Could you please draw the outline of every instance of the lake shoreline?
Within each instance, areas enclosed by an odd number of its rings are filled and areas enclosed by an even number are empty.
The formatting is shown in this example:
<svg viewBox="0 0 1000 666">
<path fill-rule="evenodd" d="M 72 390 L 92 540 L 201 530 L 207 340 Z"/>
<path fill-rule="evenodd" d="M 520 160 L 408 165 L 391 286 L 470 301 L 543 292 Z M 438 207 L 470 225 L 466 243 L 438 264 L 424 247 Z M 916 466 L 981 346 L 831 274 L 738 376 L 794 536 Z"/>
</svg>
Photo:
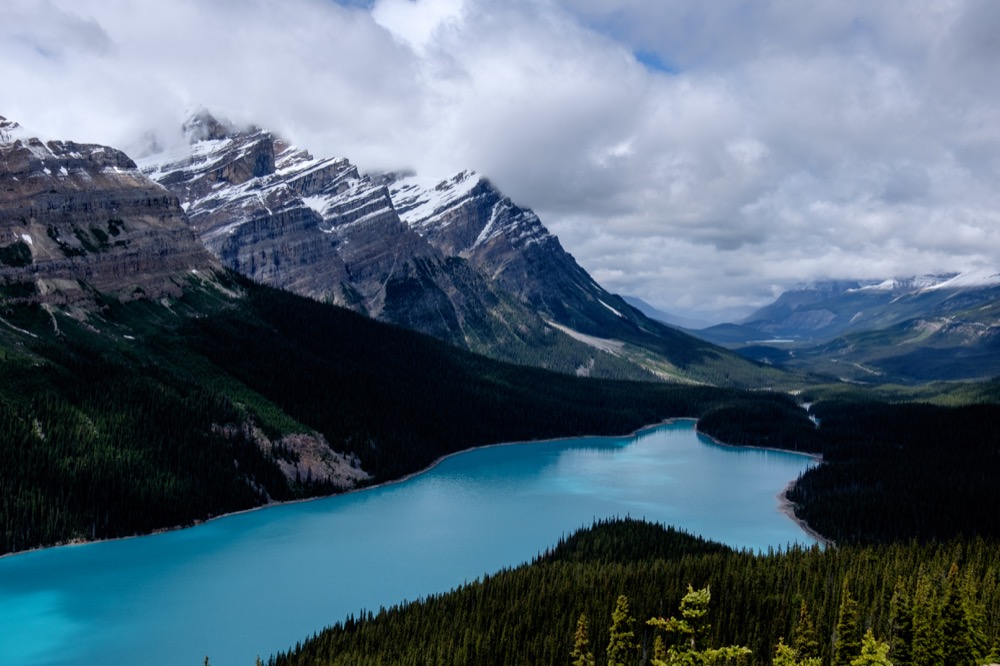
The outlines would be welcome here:
<svg viewBox="0 0 1000 666">
<path fill-rule="evenodd" d="M 100 539 L 74 539 L 54 544 L 0 554 L 1 559 L 49 549 L 75 547 L 106 542 L 123 541 L 188 529 L 222 519 L 276 507 L 317 501 L 390 486 L 403 483 L 432 470 L 445 461 L 455 456 L 478 450 L 499 447 L 557 442 L 575 439 L 625 439 L 639 436 L 644 432 L 682 421 L 694 421 L 694 432 L 709 439 L 716 444 L 727 448 L 766 450 L 803 455 L 822 462 L 822 455 L 768 447 L 745 446 L 725 443 L 697 429 L 698 419 L 693 417 L 675 417 L 653 424 L 644 425 L 629 433 L 618 435 L 581 435 L 495 443 L 474 446 L 449 453 L 439 457 L 422 469 L 409 473 L 401 477 L 329 494 L 283 501 L 274 501 L 240 510 L 220 514 L 186 524 L 162 528 L 138 534 Z M 787 499 L 787 492 L 796 484 L 793 479 L 777 496 L 780 511 L 791 519 L 808 535 L 824 545 L 835 545 L 832 541 L 819 534 L 794 514 L 795 504 Z"/>
<path fill-rule="evenodd" d="M 836 542 L 824 536 L 811 527 L 806 521 L 795 514 L 796 503 L 789 499 L 788 495 L 795 486 L 797 479 L 792 479 L 783 490 L 776 495 L 778 502 L 778 510 L 799 526 L 804 532 L 825 547 L 836 547 Z M 725 443 L 710 435 L 701 431 L 696 428 L 696 432 L 712 441 L 716 445 L 728 448 L 772 451 L 784 453 L 793 453 L 811 458 L 818 463 L 823 463 L 823 454 L 795 451 L 771 447 L 750 446 Z"/>
<path fill-rule="evenodd" d="M 791 480 L 782 492 L 777 495 L 779 506 L 779 510 L 794 522 L 807 534 L 816 540 L 825 547 L 836 547 L 836 543 L 832 540 L 822 535 L 812 528 L 806 521 L 795 514 L 796 503 L 789 499 L 788 494 L 795 486 L 797 480 Z"/>
</svg>

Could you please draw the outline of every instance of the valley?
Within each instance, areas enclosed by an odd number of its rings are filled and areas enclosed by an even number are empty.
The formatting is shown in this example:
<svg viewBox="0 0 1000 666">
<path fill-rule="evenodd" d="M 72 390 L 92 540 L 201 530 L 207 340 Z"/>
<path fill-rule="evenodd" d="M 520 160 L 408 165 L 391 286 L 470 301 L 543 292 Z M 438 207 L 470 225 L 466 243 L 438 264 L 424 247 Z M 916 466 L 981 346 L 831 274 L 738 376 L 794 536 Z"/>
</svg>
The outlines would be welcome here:
<svg viewBox="0 0 1000 666">
<path fill-rule="evenodd" d="M 872 385 L 892 383 L 915 384 L 933 381 L 988 380 L 1000 373 L 998 346 L 1000 330 L 1000 275 L 987 270 L 958 274 L 887 280 L 882 282 L 832 281 L 786 292 L 774 302 L 735 324 L 721 324 L 693 332 L 706 340 L 726 346 L 749 358 L 782 367 L 800 369 L 840 381 Z"/>
<path fill-rule="evenodd" d="M 661 534 L 612 522 L 567 538 L 614 542 L 612 555 L 587 555 L 578 572 L 551 584 L 562 586 L 558 618 L 482 629 L 469 614 L 454 663 L 564 663 L 580 607 L 595 617 L 612 592 L 597 580 L 667 587 L 688 576 L 736 587 L 731 567 L 838 572 L 799 587 L 762 578 L 727 608 L 729 629 L 715 638 L 751 644 L 759 656 L 789 632 L 799 600 L 813 603 L 827 632 L 842 598 L 841 576 L 861 575 L 869 626 L 886 636 L 891 581 L 876 582 L 872 561 L 908 562 L 932 568 L 924 584 L 939 610 L 952 589 L 945 558 L 964 566 L 965 622 L 976 630 L 975 658 L 996 654 L 998 625 L 991 544 L 1000 536 L 995 478 L 1000 465 L 995 432 L 1000 410 L 995 368 L 995 285 L 949 277 L 930 284 L 838 285 L 819 293 L 790 294 L 749 322 L 713 330 L 708 342 L 651 319 L 592 280 L 530 210 L 516 206 L 486 179 L 468 170 L 437 182 L 398 173 L 363 175 L 345 158 L 316 158 L 260 128 L 237 128 L 203 113 L 189 120 L 190 143 L 180 152 L 134 160 L 112 147 L 32 138 L 14 122 L 0 119 L 0 551 L 8 555 L 55 545 L 149 534 L 267 505 L 344 493 L 408 477 L 450 454 L 489 444 L 628 433 L 673 418 L 697 418 L 699 431 L 727 444 L 822 455 L 823 463 L 804 471 L 787 493 L 797 517 L 836 546 L 749 556 L 715 545 L 695 547 L 699 560 L 657 552 Z M 361 618 L 326 617 L 335 628 L 300 649 L 274 655 L 274 664 L 317 657 L 328 664 L 415 621 L 422 609 L 482 594 L 492 579 L 485 577 L 442 596 Z M 424 629 L 404 651 L 372 652 L 372 659 L 423 661 L 440 633 Z M 504 589 L 494 601 L 511 612 L 538 602 L 531 582 Z M 498 580 L 531 580 L 548 565 L 539 561 L 504 573 Z M 791 349 L 747 347 L 761 335 L 798 340 Z M 535 547 L 537 553 L 584 523 L 578 518 Z M 641 612 L 669 613 L 677 604 L 645 599 Z M 628 479 L 656 467 L 649 458 Z M 903 581 L 916 596 L 920 578 Z M 764 607 L 771 622 L 752 623 Z M 302 638 L 321 627 L 301 627 Z"/>
<path fill-rule="evenodd" d="M 639 516 L 665 524 L 685 523 L 693 530 L 737 547 L 761 549 L 791 541 L 812 544 L 810 538 L 777 509 L 775 495 L 787 481 L 813 463 L 802 455 L 719 448 L 696 434 L 689 420 L 622 437 L 567 439 L 489 447 L 458 454 L 409 479 L 327 499 L 284 505 L 222 518 L 189 529 L 139 538 L 46 550 L 0 559 L 0 619 L 20 626 L 16 634 L 0 633 L 0 650 L 19 663 L 75 664 L 85 660 L 162 665 L 200 662 L 206 653 L 214 664 L 253 664 L 255 656 L 285 650 L 303 637 L 303 628 L 320 628 L 337 619 L 437 593 L 526 562 L 553 545 L 564 531 L 589 525 L 594 517 Z"/>
</svg>

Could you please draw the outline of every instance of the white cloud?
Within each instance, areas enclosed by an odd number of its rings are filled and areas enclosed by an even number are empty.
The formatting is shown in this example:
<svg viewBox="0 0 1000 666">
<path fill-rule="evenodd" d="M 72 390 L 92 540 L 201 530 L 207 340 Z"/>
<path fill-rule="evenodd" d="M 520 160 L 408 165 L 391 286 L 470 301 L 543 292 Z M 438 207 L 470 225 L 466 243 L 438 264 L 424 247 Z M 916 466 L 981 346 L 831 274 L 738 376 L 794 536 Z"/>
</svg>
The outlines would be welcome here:
<svg viewBox="0 0 1000 666">
<path fill-rule="evenodd" d="M 464 0 L 423 0 L 419 3 L 408 0 L 378 0 L 371 11 L 375 21 L 418 52 L 424 52 L 433 42 L 437 32 L 447 29 L 448 25 L 460 21 Z"/>
<path fill-rule="evenodd" d="M 235 120 L 272 126 L 318 154 L 346 155 L 365 169 L 411 167 L 441 177 L 468 166 L 487 174 L 517 202 L 534 208 L 587 270 L 610 289 L 636 294 L 663 308 L 705 313 L 763 303 L 781 289 L 812 278 L 890 276 L 994 266 L 999 253 L 1000 89 L 993 80 L 1000 69 L 1000 5 L 990 0 L 893 0 L 822 0 L 805 7 L 793 0 L 738 1 L 644 0 L 573 2 L 554 0 L 377 0 L 370 9 L 322 0 L 179 0 L 162 4 L 133 0 L 13 0 L 0 27 L 0 58 L 4 63 L 0 113 L 55 136 L 128 145 L 150 127 L 166 138 L 187 106 L 201 104 Z"/>
</svg>

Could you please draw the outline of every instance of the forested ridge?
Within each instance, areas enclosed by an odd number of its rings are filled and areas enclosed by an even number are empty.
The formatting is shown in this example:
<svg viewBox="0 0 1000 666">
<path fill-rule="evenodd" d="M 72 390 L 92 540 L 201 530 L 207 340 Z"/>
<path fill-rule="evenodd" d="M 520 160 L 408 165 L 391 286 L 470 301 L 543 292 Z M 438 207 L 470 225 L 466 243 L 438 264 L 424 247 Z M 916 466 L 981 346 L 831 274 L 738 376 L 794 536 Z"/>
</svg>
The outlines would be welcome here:
<svg viewBox="0 0 1000 666">
<path fill-rule="evenodd" d="M 983 404 L 949 407 L 921 404 L 890 404 L 878 402 L 824 401 L 812 407 L 821 424 L 819 431 L 824 437 L 824 463 L 804 474 L 788 497 L 800 505 L 796 513 L 816 530 L 839 543 L 886 542 L 913 539 L 926 540 L 963 537 L 1000 537 L 1000 430 L 1000 404 Z"/>
<path fill-rule="evenodd" d="M 837 543 L 871 543 L 984 536 L 1000 538 L 1000 495 L 997 491 L 997 480 L 1000 476 L 1000 405 L 994 402 L 949 406 L 915 402 L 887 402 L 856 394 L 821 400 L 810 407 L 818 426 L 788 414 L 788 406 L 777 402 L 760 403 L 736 401 L 706 411 L 697 428 L 727 443 L 768 446 L 823 454 L 823 464 L 804 472 L 787 497 L 797 504 L 796 515 L 806 521 L 814 530 Z"/>
<path fill-rule="evenodd" d="M 682 661 L 677 663 L 732 663 L 771 664 L 780 641 L 798 651 L 794 663 L 848 664 L 859 656 L 865 630 L 890 647 L 889 656 L 895 666 L 938 666 L 942 664 L 981 664 L 996 656 L 1000 626 L 1000 542 L 983 539 L 828 548 L 799 547 L 759 554 L 734 550 L 666 528 L 634 520 L 602 522 L 571 536 L 530 564 L 505 570 L 447 593 L 397 607 L 359 612 L 268 662 L 271 666 L 408 664 L 569 665 L 580 617 L 587 617 L 589 651 L 596 664 L 651 664 L 656 631 L 645 620 L 673 616 L 690 585 L 712 591 L 704 645 L 747 647 L 752 655 L 745 661 Z M 620 661 L 608 657 L 613 612 L 621 595 L 627 598 L 637 648 Z M 858 643 L 847 652 L 837 646 L 854 638 Z"/>
<path fill-rule="evenodd" d="M 580 378 L 486 359 L 412 332 L 376 322 L 355 313 L 257 285 L 229 273 L 218 284 L 192 284 L 173 302 L 99 300 L 99 315 L 82 321 L 57 309 L 8 301 L 0 307 L 0 553 L 72 540 L 117 537 L 181 525 L 268 502 L 327 493 L 334 489 L 309 479 L 288 481 L 279 471 L 276 461 L 289 453 L 250 435 L 257 430 L 274 440 L 293 432 L 320 432 L 335 450 L 355 455 L 377 482 L 420 470 L 443 455 L 481 444 L 579 435 L 624 434 L 671 417 L 695 417 L 731 401 L 777 403 L 790 413 L 798 412 L 791 397 L 771 393 L 747 394 L 727 389 Z"/>
</svg>

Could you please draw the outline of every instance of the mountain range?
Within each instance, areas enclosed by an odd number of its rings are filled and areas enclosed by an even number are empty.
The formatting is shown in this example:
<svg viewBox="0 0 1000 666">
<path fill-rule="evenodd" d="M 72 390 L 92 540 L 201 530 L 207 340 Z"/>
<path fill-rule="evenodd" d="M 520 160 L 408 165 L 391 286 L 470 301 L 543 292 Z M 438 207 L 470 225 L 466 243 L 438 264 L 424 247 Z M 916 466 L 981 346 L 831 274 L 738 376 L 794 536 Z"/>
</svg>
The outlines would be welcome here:
<svg viewBox="0 0 1000 666">
<path fill-rule="evenodd" d="M 938 379 L 982 379 L 1000 373 L 998 348 L 1000 277 L 991 271 L 875 281 L 822 281 L 791 290 L 740 322 L 695 330 L 642 302 L 619 297 L 598 285 L 529 209 L 518 206 L 481 175 L 469 170 L 441 179 L 406 173 L 363 174 L 346 158 L 318 158 L 262 128 L 235 126 L 200 110 L 182 125 L 187 142 L 170 150 L 154 150 L 135 161 L 115 148 L 64 141 L 40 141 L 11 120 L 0 120 L 4 158 L 0 288 L 6 303 L 35 302 L 46 308 L 69 307 L 81 321 L 103 299 L 174 298 L 193 280 L 213 282 L 227 268 L 254 280 L 429 335 L 456 346 L 502 360 L 586 376 L 680 381 L 756 388 L 789 384 L 788 370 L 814 373 L 832 380 L 917 382 Z"/>
<path fill-rule="evenodd" d="M 395 173 L 362 175 L 348 160 L 316 158 L 259 128 L 236 128 L 201 113 L 186 123 L 190 144 L 134 160 L 115 148 L 67 141 L 42 141 L 3 117 L 0 126 L 0 554 L 71 541 L 118 537 L 178 526 L 277 501 L 334 493 L 403 477 L 456 450 L 497 442 L 626 432 L 670 417 L 696 417 L 705 431 L 725 442 L 801 449 L 803 443 L 824 447 L 825 462 L 791 499 L 824 516 L 857 534 L 859 519 L 885 534 L 902 524 L 902 537 L 916 539 L 934 514 L 947 534 L 977 535 L 995 517 L 993 405 L 950 410 L 934 406 L 832 400 L 812 406 L 821 430 L 787 390 L 825 379 L 875 382 L 997 375 L 998 281 L 991 272 L 878 283 L 821 283 L 790 292 L 738 325 L 698 332 L 732 346 L 748 358 L 655 321 L 597 285 L 530 211 L 514 204 L 487 180 L 468 170 L 440 181 Z M 593 543 L 620 555 L 622 539 L 603 537 Z M 667 381 L 609 381 L 593 375 L 671 379 Z M 744 391 L 721 386 L 780 389 Z"/>
<path fill-rule="evenodd" d="M 238 128 L 201 110 L 183 124 L 188 143 L 175 150 L 152 152 L 138 161 L 143 172 L 178 197 L 196 235 L 221 264 L 256 281 L 347 308 L 495 358 L 589 376 L 766 386 L 776 381 L 773 372 L 652 319 L 597 284 L 530 210 L 516 205 L 484 177 L 472 171 L 430 179 L 407 173 L 363 174 L 345 158 L 318 158 L 262 128 Z"/>
<path fill-rule="evenodd" d="M 713 342 L 733 348 L 749 358 L 834 376 L 841 380 L 883 383 L 965 379 L 986 379 L 1000 374 L 1000 272 L 986 270 L 959 274 L 933 275 L 881 281 L 823 281 L 785 292 L 777 300 L 737 323 L 713 326 L 693 333 Z"/>
<path fill-rule="evenodd" d="M 0 117 L 0 280 L 5 301 L 30 300 L 45 304 L 78 306 L 100 294 L 122 300 L 178 296 L 189 275 L 201 271 L 207 276 L 221 267 L 190 230 L 175 198 L 142 175 L 128 155 L 109 147 L 65 141 L 44 141 L 28 136 L 18 124 Z"/>
<path fill-rule="evenodd" d="M 430 189 L 453 206 L 429 202 L 430 193 L 409 175 L 360 176 L 345 160 L 315 160 L 259 130 L 242 130 L 236 137 L 196 139 L 184 168 L 149 170 L 183 193 L 183 197 L 150 179 L 129 156 L 108 146 L 38 139 L 10 120 L 0 121 L 0 554 L 75 539 L 96 539 L 148 532 L 272 502 L 342 491 L 416 472 L 440 456 L 480 444 L 588 434 L 622 434 L 669 417 L 696 416 L 738 401 L 762 402 L 806 420 L 788 396 L 690 384 L 755 385 L 792 376 L 646 319 L 592 282 L 530 212 L 515 207 L 483 179 L 468 173 Z M 481 317 L 518 333 L 520 363 L 501 362 L 401 325 L 428 322 L 446 332 L 426 311 L 431 303 L 456 303 L 465 292 L 485 305 Z M 655 377 L 635 361 L 644 353 L 686 381 L 611 381 L 580 374 Z M 454 219 L 436 238 L 453 251 L 440 250 L 413 229 L 447 209 Z M 303 296 L 260 283 L 292 275 L 296 285 L 320 284 L 314 270 L 334 289 Z M 529 366 L 529 351 L 540 366 L 563 362 L 562 373 Z M 555 271 L 553 292 L 541 293 L 545 270 Z M 356 312 L 329 302 L 354 294 Z M 476 311 L 454 307 L 456 320 L 468 322 Z M 536 326 L 542 343 L 537 345 L 521 326 Z M 224 144 L 241 148 L 214 158 Z M 476 230 L 483 208 L 491 216 Z"/>
</svg>

